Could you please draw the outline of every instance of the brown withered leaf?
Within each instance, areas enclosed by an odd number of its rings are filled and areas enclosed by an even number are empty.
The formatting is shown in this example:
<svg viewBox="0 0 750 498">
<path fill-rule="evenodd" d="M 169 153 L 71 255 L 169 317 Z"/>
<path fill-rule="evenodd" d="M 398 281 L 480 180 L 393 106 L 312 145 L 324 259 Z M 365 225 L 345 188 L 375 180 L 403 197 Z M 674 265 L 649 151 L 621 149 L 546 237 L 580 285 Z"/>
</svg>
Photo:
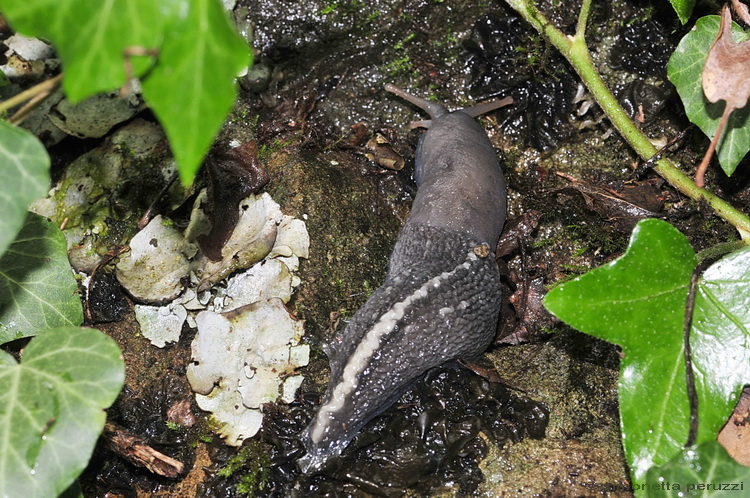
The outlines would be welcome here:
<svg viewBox="0 0 750 498">
<path fill-rule="evenodd" d="M 738 16 L 746 24 L 750 25 L 750 11 L 748 8 L 748 6 L 742 3 L 738 0 L 732 0 L 731 3 L 733 9 Z"/>
<path fill-rule="evenodd" d="M 499 258 L 508 255 L 518 248 L 522 245 L 528 245 L 531 238 L 531 235 L 538 225 L 541 216 L 541 212 L 535 210 L 531 210 L 517 217 L 508 220 L 506 223 L 497 245 L 495 252 L 496 257 Z"/>
<path fill-rule="evenodd" d="M 499 373 L 495 367 L 492 361 L 485 356 L 480 357 L 472 360 L 458 359 L 457 363 L 470 370 L 476 374 L 486 379 L 490 382 L 506 382 Z"/>
<path fill-rule="evenodd" d="M 702 73 L 702 83 L 704 94 L 709 102 L 716 103 L 720 100 L 725 100 L 725 107 L 716 132 L 706 153 L 696 172 L 695 182 L 697 186 L 703 187 L 705 183 L 704 178 L 705 172 L 730 115 L 735 110 L 745 107 L 750 96 L 750 41 L 735 43 L 732 37 L 732 16 L 729 6 L 725 5 L 722 10 L 721 23 L 718 37 L 709 51 Z"/>
<path fill-rule="evenodd" d="M 369 132 L 366 124 L 362 122 L 358 122 L 350 126 L 351 131 L 352 129 L 353 134 L 350 138 L 346 140 L 346 144 L 350 146 L 356 147 L 360 147 L 366 142 Z"/>
<path fill-rule="evenodd" d="M 611 223 L 622 232 L 629 233 L 638 221 L 646 218 L 658 216 L 657 212 L 663 207 L 659 189 L 651 183 L 644 183 L 616 190 L 591 184 L 577 179 L 564 173 L 556 172 L 557 175 L 569 181 L 570 185 L 557 190 L 557 192 L 576 192 L 582 195 L 588 207 L 599 214 L 602 218 Z"/>
<path fill-rule="evenodd" d="M 746 466 L 750 466 L 750 446 L 747 441 L 750 441 L 750 388 L 745 387 L 737 404 L 732 414 L 724 427 L 719 434 L 718 441 L 737 462 Z"/>
<path fill-rule="evenodd" d="M 204 208 L 211 222 L 211 229 L 209 233 L 198 237 L 197 241 L 204 254 L 212 261 L 218 261 L 222 259 L 222 249 L 234 231 L 239 215 L 238 206 L 241 200 L 252 194 L 257 193 L 269 182 L 268 174 L 258 164 L 256 141 L 252 141 L 232 149 L 216 157 L 209 157 L 206 163 L 207 171 L 207 204 Z"/>
<path fill-rule="evenodd" d="M 496 336 L 495 344 L 509 344 L 514 345 L 529 341 L 543 333 L 544 329 L 550 327 L 556 322 L 556 318 L 543 307 L 543 299 L 547 292 L 544 283 L 544 277 L 530 278 L 524 277 L 518 284 L 517 290 L 510 297 L 510 302 L 515 310 L 518 320 L 512 331 Z M 515 281 L 519 275 L 513 275 Z"/>
<path fill-rule="evenodd" d="M 377 132 L 368 141 L 365 146 L 368 152 L 364 153 L 367 158 L 388 169 L 399 171 L 405 166 L 405 161 L 401 154 L 396 150 L 387 136 L 381 132 Z"/>
</svg>

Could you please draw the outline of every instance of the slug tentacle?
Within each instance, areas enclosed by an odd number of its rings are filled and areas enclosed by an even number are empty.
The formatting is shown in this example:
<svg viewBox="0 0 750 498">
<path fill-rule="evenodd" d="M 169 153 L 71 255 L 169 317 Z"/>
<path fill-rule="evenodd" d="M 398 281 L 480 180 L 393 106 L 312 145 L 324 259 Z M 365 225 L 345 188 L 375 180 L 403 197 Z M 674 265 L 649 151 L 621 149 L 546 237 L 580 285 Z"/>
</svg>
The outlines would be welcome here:
<svg viewBox="0 0 750 498">
<path fill-rule="evenodd" d="M 462 109 L 461 111 L 467 114 L 472 117 L 477 117 L 481 115 L 486 113 L 511 104 L 514 102 L 512 97 L 505 97 L 504 99 L 487 102 L 482 103 L 469 108 Z"/>
<path fill-rule="evenodd" d="M 429 114 L 432 119 L 436 119 L 448 113 L 447 109 L 443 106 L 439 104 L 408 93 L 389 83 L 383 88 L 388 91 L 415 105 Z M 423 127 L 427 128 L 431 125 L 431 121 L 420 121 L 412 123 L 411 127 Z"/>
<path fill-rule="evenodd" d="M 506 215 L 506 194 L 504 178 L 496 154 L 485 133 L 471 117 L 496 108 L 496 103 L 482 104 L 467 111 L 449 112 L 442 106 L 408 94 L 388 84 L 385 88 L 427 111 L 432 120 L 416 151 L 417 192 L 409 219 L 400 234 L 391 257 L 385 282 L 356 313 L 346 327 L 341 341 L 332 352 L 330 382 L 322 405 L 306 431 L 304 439 L 307 454 L 298 461 L 304 472 L 319 471 L 332 456 L 338 455 L 365 424 L 396 401 L 406 389 L 432 368 L 457 358 L 472 358 L 482 353 L 494 336 L 501 303 L 500 274 L 493 255 Z"/>
</svg>

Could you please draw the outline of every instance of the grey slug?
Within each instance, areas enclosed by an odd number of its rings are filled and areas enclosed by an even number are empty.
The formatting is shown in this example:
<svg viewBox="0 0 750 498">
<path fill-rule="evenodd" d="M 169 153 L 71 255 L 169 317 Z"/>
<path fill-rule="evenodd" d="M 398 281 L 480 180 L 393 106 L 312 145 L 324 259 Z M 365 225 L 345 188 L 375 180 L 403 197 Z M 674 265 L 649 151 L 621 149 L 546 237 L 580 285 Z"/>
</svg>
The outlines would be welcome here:
<svg viewBox="0 0 750 498">
<path fill-rule="evenodd" d="M 323 403 L 303 436 L 307 453 L 298 461 L 302 471 L 309 472 L 320 470 L 332 456 L 339 455 L 364 424 L 394 403 L 408 387 L 430 369 L 454 359 L 476 357 L 486 349 L 495 333 L 501 302 L 500 274 L 493 253 L 505 221 L 507 196 L 503 173 L 495 152 L 484 131 L 473 118 L 510 102 L 506 99 L 452 112 L 440 105 L 409 94 L 389 84 L 384 88 L 428 112 L 432 120 L 413 123 L 412 127 L 426 127 L 416 150 L 415 175 L 418 188 L 408 221 L 399 235 L 391 257 L 385 282 L 355 314 L 344 330 L 342 342 L 331 347 L 331 378 Z"/>
</svg>

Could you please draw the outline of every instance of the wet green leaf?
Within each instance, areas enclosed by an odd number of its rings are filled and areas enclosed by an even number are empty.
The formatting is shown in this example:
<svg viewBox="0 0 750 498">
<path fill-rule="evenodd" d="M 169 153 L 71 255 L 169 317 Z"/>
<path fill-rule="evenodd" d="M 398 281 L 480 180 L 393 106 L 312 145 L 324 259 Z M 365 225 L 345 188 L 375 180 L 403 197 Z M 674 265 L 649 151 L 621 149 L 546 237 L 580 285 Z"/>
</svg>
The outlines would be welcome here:
<svg viewBox="0 0 750 498">
<path fill-rule="evenodd" d="M 26 219 L 27 209 L 30 203 L 46 195 L 50 181 L 49 174 L 50 160 L 44 147 L 34 135 L 27 131 L 0 120 L 0 176 L 3 180 L 0 184 L 0 201 L 3 207 L 3 213 L 0 217 L 0 257 L 13 240 Z"/>
<path fill-rule="evenodd" d="M 695 0 L 670 0 L 671 5 L 677 14 L 682 24 L 685 24 L 689 19 L 695 5 Z"/>
<path fill-rule="evenodd" d="M 730 457 L 722 446 L 717 441 L 709 441 L 697 447 L 685 449 L 669 462 L 659 467 L 651 468 L 642 481 L 632 483 L 637 496 L 654 497 L 697 496 L 695 497 L 746 496 L 750 487 L 750 468 L 740 465 Z"/>
<path fill-rule="evenodd" d="M 15 240 L 0 260 L 0 344 L 19 338 L 35 335 L 46 329 L 61 326 L 80 325 L 84 318 L 78 288 L 67 258 L 67 245 L 64 235 L 54 224 L 37 215 L 28 213 L 26 222 Z"/>
<path fill-rule="evenodd" d="M 691 346 L 699 398 L 699 405 L 710 406 L 711 410 L 701 411 L 701 426 L 710 429 L 705 438 L 716 437 L 716 429 L 721 427 L 734 407 L 744 384 L 750 382 L 750 247 L 726 256 L 705 271 L 698 285 L 691 331 Z"/>
<path fill-rule="evenodd" d="M 181 179 L 186 185 L 191 183 L 214 137 L 221 127 L 236 97 L 237 92 L 234 80 L 241 70 L 249 64 L 249 51 L 246 43 L 232 27 L 219 3 L 215 0 L 194 0 L 188 4 L 185 16 L 171 24 L 162 47 L 159 64 L 143 83 L 144 95 L 163 125 L 180 168 Z"/>
<path fill-rule="evenodd" d="M 64 491 L 85 468 L 107 417 L 104 410 L 113 403 L 124 382 L 124 366 L 119 349 L 114 341 L 97 330 L 72 327 L 64 327 L 46 331 L 33 339 L 25 349 L 22 362 L 18 364 L 7 353 L 0 357 L 0 496 L 17 497 L 54 497 Z"/>
<path fill-rule="evenodd" d="M 56 0 L 4 0 L 2 9 L 14 29 L 26 35 L 48 39 L 53 43 L 60 57 L 65 73 L 63 87 L 68 98 L 74 103 L 97 93 L 106 92 L 119 88 L 125 83 L 125 67 L 123 54 L 126 47 L 136 46 L 150 48 L 158 47 L 162 34 L 165 19 L 154 0 L 81 0 L 74 2 L 60 2 Z M 134 60 L 134 73 L 139 76 L 153 63 L 153 59 L 138 58 Z"/>
<path fill-rule="evenodd" d="M 703 93 L 702 80 L 702 72 L 709 51 L 719 32 L 720 16 L 708 16 L 698 19 L 694 28 L 681 40 L 670 59 L 668 66 L 668 74 L 670 81 L 674 84 L 683 103 L 688 118 L 700 128 L 709 138 L 713 138 L 720 122 L 725 103 L 721 101 L 714 104 L 707 101 Z M 727 175 L 731 175 L 750 148 L 750 127 L 747 122 L 750 115 L 750 105 L 732 112 L 716 150 L 721 167 Z M 732 31 L 734 42 L 740 42 L 750 39 L 750 33 L 744 31 L 733 22 Z"/>
<path fill-rule="evenodd" d="M 635 476 L 640 477 L 655 463 L 665 463 L 687 440 L 689 408 L 685 385 L 685 370 L 682 345 L 683 313 L 691 274 L 696 262 L 695 254 L 686 238 L 669 224 L 655 219 L 648 219 L 636 224 L 627 252 L 618 259 L 551 290 L 545 298 L 545 306 L 558 317 L 577 329 L 621 346 L 623 351 L 619 384 L 620 406 L 623 441 L 627 457 Z"/>
<path fill-rule="evenodd" d="M 15 29 L 24 34 L 49 39 L 60 54 L 64 71 L 63 87 L 68 98 L 74 102 L 97 93 L 111 91 L 123 86 L 126 78 L 124 50 L 131 47 L 158 51 L 158 55 L 131 57 L 134 75 L 141 76 L 144 96 L 158 117 L 168 136 L 184 183 L 191 183 L 213 139 L 220 128 L 236 96 L 235 79 L 241 70 L 250 64 L 250 52 L 247 43 L 232 27 L 218 0 L 82 0 L 74 2 L 59 2 L 55 0 L 4 0 L 3 12 Z"/>
<path fill-rule="evenodd" d="M 687 439 L 689 430 L 689 414 L 684 357 L 683 322 L 690 279 L 697 261 L 687 239 L 667 222 L 649 218 L 637 224 L 625 254 L 616 260 L 551 290 L 545 299 L 546 307 L 565 322 L 584 332 L 621 346 L 623 353 L 619 386 L 621 421 L 625 451 L 635 480 L 643 477 L 651 466 L 664 464 L 680 452 Z M 730 255 L 708 268 L 700 282 L 696 298 L 691 339 L 700 421 L 697 442 L 713 440 L 729 415 L 744 382 L 750 381 L 750 311 L 750 248 Z"/>
</svg>

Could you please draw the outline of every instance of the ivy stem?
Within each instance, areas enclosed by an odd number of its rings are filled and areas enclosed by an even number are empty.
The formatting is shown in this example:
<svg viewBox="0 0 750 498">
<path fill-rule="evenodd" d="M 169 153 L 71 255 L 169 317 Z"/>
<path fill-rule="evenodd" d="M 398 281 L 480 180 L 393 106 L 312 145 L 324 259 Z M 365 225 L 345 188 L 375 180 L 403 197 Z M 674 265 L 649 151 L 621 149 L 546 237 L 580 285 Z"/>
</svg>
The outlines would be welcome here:
<svg viewBox="0 0 750 498">
<path fill-rule="evenodd" d="M 583 0 L 575 35 L 571 36 L 565 34 L 551 23 L 529 0 L 507 0 L 505 1 L 549 41 L 568 60 L 603 111 L 620 134 L 644 161 L 651 159 L 658 151 L 649 140 L 630 118 L 609 89 L 594 65 L 585 41 L 585 31 L 592 0 Z M 717 215 L 736 228 L 745 244 L 750 245 L 750 217 L 706 189 L 699 187 L 670 160 L 663 158 L 655 162 L 653 169 L 673 187 L 694 201 L 707 204 L 715 211 Z"/>
</svg>

